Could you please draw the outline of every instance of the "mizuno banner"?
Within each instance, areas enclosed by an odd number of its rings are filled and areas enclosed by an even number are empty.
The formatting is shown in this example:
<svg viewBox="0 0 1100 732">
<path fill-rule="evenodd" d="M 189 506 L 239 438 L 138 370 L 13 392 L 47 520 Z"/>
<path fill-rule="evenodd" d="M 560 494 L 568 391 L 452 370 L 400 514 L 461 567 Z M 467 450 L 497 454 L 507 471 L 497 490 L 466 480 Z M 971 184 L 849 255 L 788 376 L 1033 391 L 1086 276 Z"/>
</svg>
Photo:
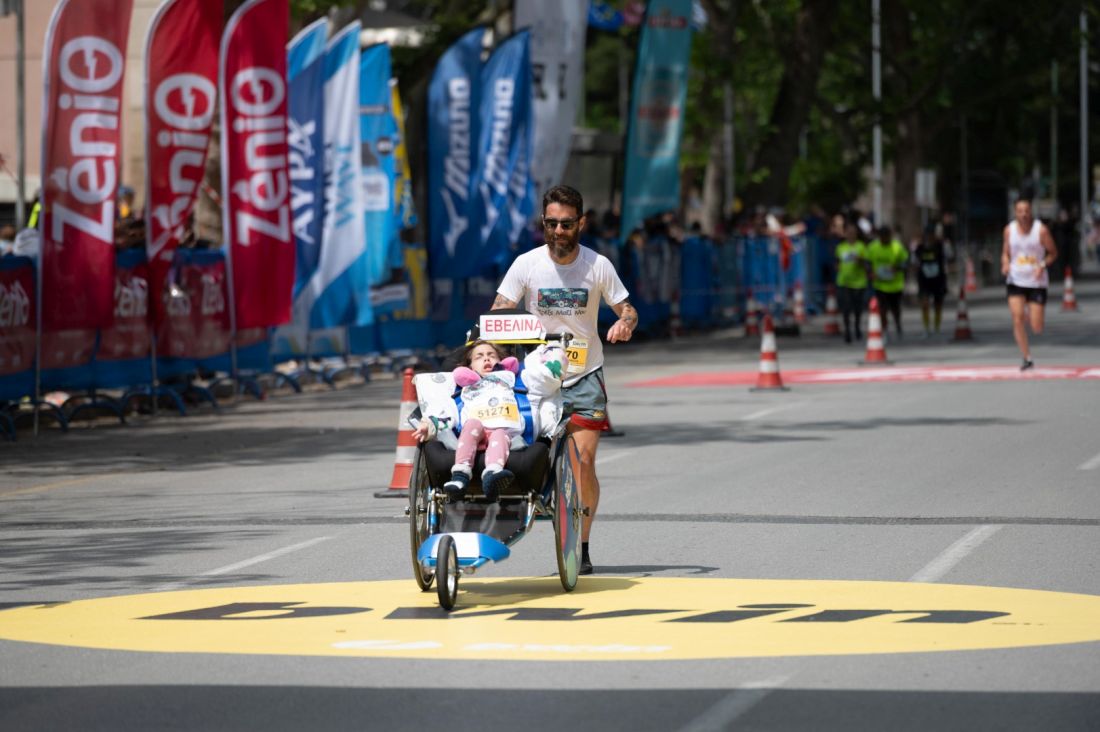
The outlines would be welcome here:
<svg viewBox="0 0 1100 732">
<path fill-rule="evenodd" d="M 361 138 L 362 183 L 365 233 L 370 269 L 370 285 L 377 285 L 390 279 L 392 257 L 391 248 L 396 242 L 393 225 L 395 162 L 394 152 L 397 135 L 397 129 L 391 106 L 392 94 L 390 89 L 391 63 L 389 46 L 383 43 L 370 46 L 361 52 L 359 83 L 359 126 Z"/>
<path fill-rule="evenodd" d="M 481 57 L 484 29 L 478 27 L 464 35 L 440 58 L 430 83 L 428 94 L 428 150 L 429 266 L 434 280 L 462 277 L 474 267 L 478 247 L 477 232 L 471 232 L 471 174 L 475 165 L 475 151 L 478 137 L 477 124 L 480 91 Z"/>
<path fill-rule="evenodd" d="M 146 39 L 145 74 L 146 166 L 145 176 L 147 188 L 145 212 L 149 291 L 155 322 L 159 324 L 165 316 L 163 287 L 172 264 L 176 247 L 183 237 L 202 181 L 213 118 L 217 107 L 218 49 L 223 17 L 222 0 L 169 0 L 155 14 Z"/>
<path fill-rule="evenodd" d="M 290 190 L 288 174 L 286 52 L 285 43 L 289 30 L 289 0 L 249 0 L 231 16 L 222 39 L 220 85 L 223 220 L 224 242 L 230 265 L 236 330 L 277 325 L 290 320 L 295 258 L 290 216 Z"/>
<path fill-rule="evenodd" d="M 356 20 L 330 39 L 323 58 L 324 93 L 325 207 L 321 251 L 317 269 L 295 303 L 295 309 L 308 314 L 311 328 L 327 328 L 352 324 L 367 325 L 374 321 L 369 299 L 369 266 L 363 221 L 359 120 L 359 47 L 360 23 Z"/>
<path fill-rule="evenodd" d="M 621 228 L 621 236 L 625 238 L 649 216 L 679 208 L 680 203 L 679 151 L 684 121 L 684 106 L 687 88 L 692 36 L 691 26 L 693 7 L 692 0 L 649 0 L 639 45 L 632 91 L 625 160 Z"/>
<path fill-rule="evenodd" d="M 474 216 L 480 247 L 473 267 L 463 270 L 457 267 L 465 275 L 474 275 L 493 265 L 503 263 L 533 210 L 534 191 L 530 171 L 533 135 L 530 47 L 530 31 L 521 30 L 500 44 L 482 69 L 477 146 L 477 164 L 474 170 L 475 194 Z"/>
<path fill-rule="evenodd" d="M 133 0 L 61 0 L 55 9 L 47 31 L 43 56 L 44 82 L 43 104 L 41 249 L 40 253 L 44 330 L 110 326 L 114 309 L 114 245 L 115 201 L 120 180 L 123 80 Z"/>
<path fill-rule="evenodd" d="M 538 201 L 547 189 L 560 183 L 568 160 L 580 97 L 584 92 L 584 49 L 590 2 L 586 0 L 561 0 L 554 2 L 539 0 L 515 0 L 515 28 L 529 28 L 531 33 L 530 51 L 534 100 L 534 150 L 531 167 Z"/>
</svg>

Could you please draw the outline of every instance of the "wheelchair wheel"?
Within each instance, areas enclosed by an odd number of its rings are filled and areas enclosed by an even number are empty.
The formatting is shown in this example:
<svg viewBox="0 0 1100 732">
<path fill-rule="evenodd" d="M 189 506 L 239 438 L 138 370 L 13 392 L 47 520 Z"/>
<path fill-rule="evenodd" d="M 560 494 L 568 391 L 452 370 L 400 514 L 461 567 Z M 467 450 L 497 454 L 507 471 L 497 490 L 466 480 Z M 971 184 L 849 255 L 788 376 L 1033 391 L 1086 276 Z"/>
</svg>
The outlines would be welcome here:
<svg viewBox="0 0 1100 732">
<path fill-rule="evenodd" d="M 582 510 L 579 488 L 579 474 L 580 462 L 578 450 L 572 436 L 563 439 L 555 466 L 555 486 L 553 516 L 556 555 L 560 580 L 565 591 L 572 591 L 576 586 L 581 555 Z"/>
<path fill-rule="evenodd" d="M 433 582 L 434 576 L 430 569 L 423 568 L 417 557 L 420 546 L 427 540 L 432 531 L 429 521 L 431 507 L 430 488 L 426 459 L 422 450 L 417 449 L 409 484 L 409 512 L 411 555 L 415 580 L 422 591 L 429 590 Z"/>
<path fill-rule="evenodd" d="M 436 573 L 438 577 L 437 592 L 440 605 L 443 609 L 450 611 L 454 608 L 456 602 L 458 587 L 458 566 L 457 551 L 453 538 L 449 535 L 443 535 L 437 546 Z"/>
</svg>

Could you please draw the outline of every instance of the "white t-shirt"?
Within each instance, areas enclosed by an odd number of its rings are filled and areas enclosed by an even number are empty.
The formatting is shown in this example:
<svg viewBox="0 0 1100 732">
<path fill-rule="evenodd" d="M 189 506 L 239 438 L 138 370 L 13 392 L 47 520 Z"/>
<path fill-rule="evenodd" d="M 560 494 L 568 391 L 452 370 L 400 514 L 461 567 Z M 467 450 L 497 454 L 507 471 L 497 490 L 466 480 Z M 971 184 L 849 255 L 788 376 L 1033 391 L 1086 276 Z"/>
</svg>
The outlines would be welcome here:
<svg viewBox="0 0 1100 732">
<path fill-rule="evenodd" d="M 567 266 L 554 263 L 545 245 L 517 257 L 498 288 L 499 294 L 538 316 L 547 333 L 571 332 L 574 338 L 568 349 L 569 360 L 563 385 L 570 386 L 586 375 L 603 366 L 603 351 L 598 332 L 598 312 L 601 298 L 611 306 L 622 303 L 629 295 L 609 259 L 581 245 L 577 259 Z"/>
</svg>

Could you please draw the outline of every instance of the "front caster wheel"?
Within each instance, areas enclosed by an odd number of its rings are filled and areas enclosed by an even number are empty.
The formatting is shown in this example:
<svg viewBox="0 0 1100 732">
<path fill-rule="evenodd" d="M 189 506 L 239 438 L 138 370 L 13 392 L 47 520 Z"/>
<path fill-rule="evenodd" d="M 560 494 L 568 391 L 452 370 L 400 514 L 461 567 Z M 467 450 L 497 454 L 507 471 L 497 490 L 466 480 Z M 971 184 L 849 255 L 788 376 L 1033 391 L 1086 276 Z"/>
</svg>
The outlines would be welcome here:
<svg viewBox="0 0 1100 732">
<path fill-rule="evenodd" d="M 436 569 L 437 594 L 440 606 L 449 612 L 455 607 L 458 589 L 458 583 L 459 577 L 457 552 L 453 537 L 449 535 L 443 535 L 437 546 Z"/>
</svg>

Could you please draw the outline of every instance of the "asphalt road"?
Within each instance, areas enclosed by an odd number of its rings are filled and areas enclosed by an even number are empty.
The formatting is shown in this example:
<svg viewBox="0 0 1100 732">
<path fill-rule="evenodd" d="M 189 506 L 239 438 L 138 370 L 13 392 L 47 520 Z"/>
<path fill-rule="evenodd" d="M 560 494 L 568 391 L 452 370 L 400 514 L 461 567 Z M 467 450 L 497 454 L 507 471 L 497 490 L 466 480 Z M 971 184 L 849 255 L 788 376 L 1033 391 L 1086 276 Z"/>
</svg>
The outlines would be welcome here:
<svg viewBox="0 0 1100 732">
<path fill-rule="evenodd" d="M 506 561 L 462 580 L 457 619 L 429 613 L 415 636 L 358 639 L 361 656 L 294 651 L 318 627 L 294 614 L 312 603 L 366 619 L 392 597 L 396 607 L 434 607 L 412 580 L 403 500 L 374 497 L 391 479 L 400 383 L 391 378 L 238 404 L 187 416 L 134 417 L 126 427 L 102 420 L 0 446 L 0 640 L 26 627 L 35 639 L 0 641 L 0 729 L 505 729 L 1013 729 L 1100 729 L 1100 615 L 1067 609 L 1100 600 L 1100 380 L 1093 378 L 988 379 L 990 366 L 1015 368 L 1019 362 L 1000 292 L 989 290 L 969 302 L 974 342 L 950 343 L 956 315 L 950 303 L 942 337 L 888 339 L 889 369 L 975 366 L 963 380 L 790 383 L 791 391 L 752 393 L 743 385 L 639 386 L 658 378 L 757 371 L 759 341 L 728 331 L 607 347 L 613 425 L 624 434 L 601 443 L 598 467 L 604 489 L 591 549 L 598 572 L 570 595 L 559 592 L 550 525 L 538 525 Z M 1100 282 L 1077 282 L 1081 313 L 1060 313 L 1054 287 L 1046 334 L 1034 341 L 1037 367 L 1100 367 Z M 823 337 L 816 317 L 801 337 L 779 338 L 781 372 L 856 370 L 865 347 Z M 655 586 L 662 613 L 699 632 L 680 656 L 600 659 L 613 642 L 631 650 L 662 643 L 665 626 L 627 617 L 646 588 Z M 153 623 L 153 599 L 206 599 L 206 613 L 232 627 L 206 644 L 206 625 Z M 435 652 L 514 636 L 516 627 L 530 627 L 529 658 Z M 573 608 L 584 622 L 523 625 L 514 612 L 547 606 Z M 958 611 L 1000 611 L 999 619 L 912 623 L 933 606 Z M 793 626 L 760 618 L 734 626 L 730 612 L 773 612 Z M 263 649 L 242 649 L 256 626 L 264 626 Z M 463 615 L 488 608 L 499 613 L 488 620 Z M 910 308 L 905 320 L 915 335 L 920 316 Z M 268 611 L 242 604 L 275 598 Z M 893 613 L 868 620 L 851 612 Z M 585 612 L 615 616 L 584 621 Z M 160 641 L 142 635 L 156 625 Z"/>
</svg>

